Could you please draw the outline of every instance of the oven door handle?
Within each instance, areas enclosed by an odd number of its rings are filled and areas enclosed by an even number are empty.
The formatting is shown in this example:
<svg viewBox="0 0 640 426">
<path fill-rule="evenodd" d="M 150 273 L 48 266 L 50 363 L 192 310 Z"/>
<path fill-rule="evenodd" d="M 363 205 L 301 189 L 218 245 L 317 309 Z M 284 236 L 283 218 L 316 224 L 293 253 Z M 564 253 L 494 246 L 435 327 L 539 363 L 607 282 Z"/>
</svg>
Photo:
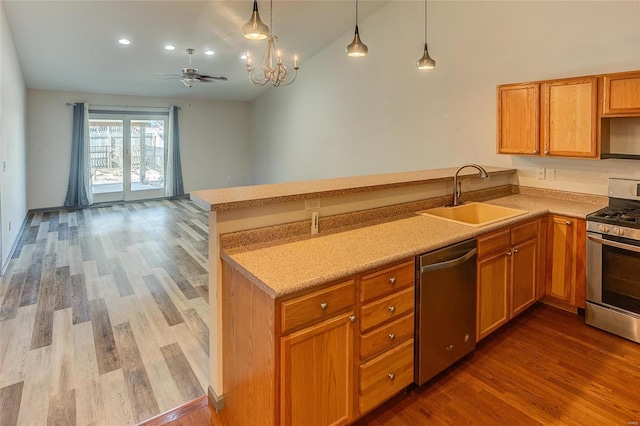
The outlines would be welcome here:
<svg viewBox="0 0 640 426">
<path fill-rule="evenodd" d="M 640 247 L 635 246 L 617 242 L 609 240 L 605 240 L 601 238 L 591 235 L 587 235 L 587 238 L 592 241 L 600 244 L 631 251 L 635 252 L 640 253 Z"/>
</svg>

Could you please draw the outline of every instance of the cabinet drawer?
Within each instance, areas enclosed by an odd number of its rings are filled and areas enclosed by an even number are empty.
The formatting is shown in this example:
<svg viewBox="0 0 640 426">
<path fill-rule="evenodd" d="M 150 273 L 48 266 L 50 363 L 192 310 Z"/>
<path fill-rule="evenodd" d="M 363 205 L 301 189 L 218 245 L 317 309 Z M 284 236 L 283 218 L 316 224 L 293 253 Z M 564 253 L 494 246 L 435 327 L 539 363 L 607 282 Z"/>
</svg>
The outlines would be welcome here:
<svg viewBox="0 0 640 426">
<path fill-rule="evenodd" d="M 513 226 L 511 232 L 511 241 L 513 245 L 519 244 L 530 239 L 536 238 L 538 233 L 538 221 L 533 221 L 522 224 Z"/>
<path fill-rule="evenodd" d="M 359 399 L 360 413 L 363 414 L 379 405 L 398 392 L 413 382 L 413 370 L 414 340 L 411 339 L 360 366 L 360 395 Z"/>
<path fill-rule="evenodd" d="M 508 251 L 510 244 L 510 228 L 506 228 L 499 231 L 477 237 L 477 244 L 478 258 L 479 258 L 497 251 Z"/>
<path fill-rule="evenodd" d="M 365 331 L 386 321 L 398 318 L 407 313 L 414 311 L 414 286 L 393 294 L 376 301 L 368 304 L 361 307 L 361 331 Z"/>
<path fill-rule="evenodd" d="M 360 337 L 360 359 L 364 360 L 373 356 L 381 353 L 401 343 L 405 340 L 414 336 L 414 314 L 412 313 L 397 320 L 377 328 L 370 332 Z"/>
<path fill-rule="evenodd" d="M 365 302 L 387 294 L 399 289 L 414 285 L 415 279 L 415 271 L 414 260 L 370 274 L 366 275 L 361 278 L 360 293 L 360 301 Z"/>
<path fill-rule="evenodd" d="M 346 282 L 327 288 L 293 299 L 282 302 L 281 309 L 281 318 L 282 322 L 281 327 L 283 334 L 300 327 L 308 325 L 323 319 L 326 319 L 340 312 L 354 307 L 354 295 L 355 289 L 354 280 Z"/>
</svg>

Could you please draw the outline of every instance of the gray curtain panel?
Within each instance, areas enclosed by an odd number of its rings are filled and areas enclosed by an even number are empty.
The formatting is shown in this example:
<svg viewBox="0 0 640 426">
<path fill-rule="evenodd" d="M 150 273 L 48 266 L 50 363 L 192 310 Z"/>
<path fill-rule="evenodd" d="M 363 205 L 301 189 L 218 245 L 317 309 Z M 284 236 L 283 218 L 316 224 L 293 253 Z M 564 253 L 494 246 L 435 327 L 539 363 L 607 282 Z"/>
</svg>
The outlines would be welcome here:
<svg viewBox="0 0 640 426">
<path fill-rule="evenodd" d="M 169 120 L 167 156 L 165 176 L 167 176 L 166 197 L 176 197 L 184 195 L 183 179 L 181 167 L 178 116 L 178 106 L 171 106 L 169 109 Z"/>
<path fill-rule="evenodd" d="M 68 189 L 65 201 L 63 206 L 70 207 L 83 207 L 92 204 L 93 200 L 92 196 L 89 153 L 88 105 L 84 103 L 75 103 L 73 113 L 72 143 L 70 169 Z"/>
</svg>

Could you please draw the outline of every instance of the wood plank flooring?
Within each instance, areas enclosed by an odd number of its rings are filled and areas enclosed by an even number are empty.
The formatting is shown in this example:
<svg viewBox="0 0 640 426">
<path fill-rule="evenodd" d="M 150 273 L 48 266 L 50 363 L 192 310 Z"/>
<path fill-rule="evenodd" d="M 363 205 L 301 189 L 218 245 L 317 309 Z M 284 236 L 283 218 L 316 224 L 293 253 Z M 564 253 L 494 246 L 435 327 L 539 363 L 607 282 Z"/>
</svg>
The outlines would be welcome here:
<svg viewBox="0 0 640 426">
<path fill-rule="evenodd" d="M 121 204 L 83 209 L 31 213 L 5 275 L 0 280 L 0 426 L 25 425 L 122 425 L 139 423 L 204 395 L 208 385 L 209 332 L 208 327 L 207 214 L 187 200 L 162 200 Z"/>
<path fill-rule="evenodd" d="M 476 351 L 421 388 L 399 394 L 358 421 L 354 426 L 483 425 L 638 425 L 640 421 L 640 345 L 585 325 L 582 317 L 539 303 L 481 342 Z M 227 425 L 223 412 L 215 413 L 209 405 L 166 424 L 172 426 Z"/>
</svg>

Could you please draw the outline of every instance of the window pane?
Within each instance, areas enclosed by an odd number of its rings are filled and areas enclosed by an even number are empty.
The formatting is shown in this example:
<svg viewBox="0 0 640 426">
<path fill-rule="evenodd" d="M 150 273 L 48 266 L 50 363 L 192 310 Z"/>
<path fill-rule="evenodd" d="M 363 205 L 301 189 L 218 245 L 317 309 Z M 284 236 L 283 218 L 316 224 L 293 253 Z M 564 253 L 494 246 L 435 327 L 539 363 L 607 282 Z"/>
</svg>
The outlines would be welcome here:
<svg viewBox="0 0 640 426">
<path fill-rule="evenodd" d="M 89 120 L 90 144 L 90 156 L 91 168 L 92 190 L 93 194 L 116 192 L 123 192 L 123 120 L 97 119 Z"/>
<path fill-rule="evenodd" d="M 131 120 L 131 191 L 154 189 L 162 189 L 165 187 L 164 176 L 164 120 L 138 120 Z"/>
</svg>

